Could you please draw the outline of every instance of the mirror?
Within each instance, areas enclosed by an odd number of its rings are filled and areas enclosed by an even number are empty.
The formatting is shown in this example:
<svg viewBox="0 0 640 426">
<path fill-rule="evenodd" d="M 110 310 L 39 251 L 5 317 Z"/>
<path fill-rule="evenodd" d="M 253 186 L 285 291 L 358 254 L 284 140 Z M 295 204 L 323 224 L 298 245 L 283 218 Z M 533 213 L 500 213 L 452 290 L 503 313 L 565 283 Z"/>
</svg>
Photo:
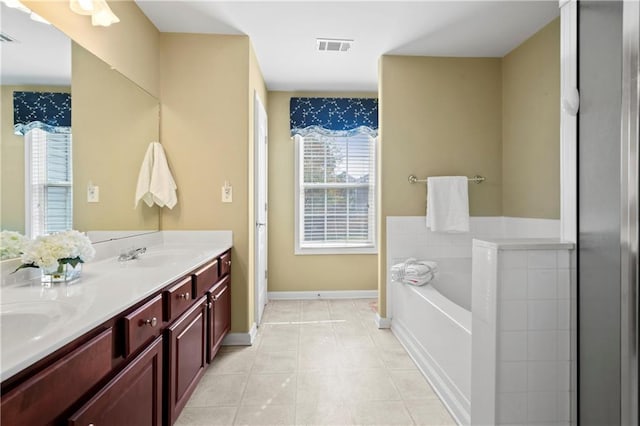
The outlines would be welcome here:
<svg viewBox="0 0 640 426">
<path fill-rule="evenodd" d="M 71 93 L 72 170 L 73 178 L 73 228 L 82 231 L 106 230 L 111 231 L 147 231 L 159 229 L 159 208 L 150 208 L 142 203 L 134 208 L 135 191 L 139 169 L 149 143 L 159 140 L 159 101 L 51 25 L 34 21 L 25 13 L 2 4 L 1 26 L 2 34 L 16 40 L 2 43 L 1 106 L 2 132 L 0 136 L 1 160 L 0 229 L 25 233 L 25 137 L 13 134 L 13 91 L 58 92 Z M 90 185 L 98 187 L 98 202 L 88 202 L 88 190 Z"/>
</svg>

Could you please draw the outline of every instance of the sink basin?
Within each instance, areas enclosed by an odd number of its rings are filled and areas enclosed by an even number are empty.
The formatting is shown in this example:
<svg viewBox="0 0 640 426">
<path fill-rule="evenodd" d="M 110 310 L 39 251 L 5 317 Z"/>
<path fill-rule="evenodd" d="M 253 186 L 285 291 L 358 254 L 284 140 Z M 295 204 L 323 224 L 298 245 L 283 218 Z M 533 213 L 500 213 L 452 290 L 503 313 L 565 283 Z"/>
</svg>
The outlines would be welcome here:
<svg viewBox="0 0 640 426">
<path fill-rule="evenodd" d="M 51 330 L 64 325 L 67 318 L 76 313 L 77 309 L 74 305 L 55 301 L 41 301 L 39 302 L 19 302 L 0 305 L 0 318 L 1 344 L 6 347 L 10 347 L 18 341 L 32 341 L 38 339 Z"/>
</svg>

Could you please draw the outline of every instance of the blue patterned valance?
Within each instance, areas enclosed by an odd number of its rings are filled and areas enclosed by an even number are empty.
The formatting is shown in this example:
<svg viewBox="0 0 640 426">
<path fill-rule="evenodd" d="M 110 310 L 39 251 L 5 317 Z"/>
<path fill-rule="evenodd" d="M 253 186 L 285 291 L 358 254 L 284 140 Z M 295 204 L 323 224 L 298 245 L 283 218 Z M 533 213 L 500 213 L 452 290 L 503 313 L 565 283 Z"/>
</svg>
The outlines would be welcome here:
<svg viewBox="0 0 640 426">
<path fill-rule="evenodd" d="M 348 132 L 363 128 L 367 128 L 377 133 L 378 125 L 378 99 L 374 98 L 294 98 L 290 99 L 290 122 L 292 135 L 305 133 L 310 128 L 319 128 L 330 131 Z"/>
<path fill-rule="evenodd" d="M 29 130 L 35 127 L 51 132 L 62 132 L 63 130 L 58 128 L 71 128 L 71 95 L 67 93 L 39 92 L 31 92 L 17 91 L 13 93 L 14 116 L 14 133 L 18 135 L 23 135 Z"/>
</svg>

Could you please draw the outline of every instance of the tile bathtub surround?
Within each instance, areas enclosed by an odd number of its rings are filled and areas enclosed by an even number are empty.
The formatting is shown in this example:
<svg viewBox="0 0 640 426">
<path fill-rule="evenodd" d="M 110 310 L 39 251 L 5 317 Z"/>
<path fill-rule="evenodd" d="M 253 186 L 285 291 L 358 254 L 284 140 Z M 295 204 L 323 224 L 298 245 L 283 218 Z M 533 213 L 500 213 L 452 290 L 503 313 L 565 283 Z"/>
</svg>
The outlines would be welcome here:
<svg viewBox="0 0 640 426">
<path fill-rule="evenodd" d="M 444 407 L 390 330 L 381 330 L 376 327 L 370 299 L 336 300 L 278 300 L 269 302 L 265 310 L 264 323 L 259 329 L 256 341 L 252 347 L 224 347 L 209 368 L 176 424 L 181 426 L 220 424 L 310 424 L 347 425 L 351 424 L 448 425 L 455 424 Z"/>
<path fill-rule="evenodd" d="M 486 316 L 473 315 L 474 349 L 494 345 L 497 349 L 495 361 L 488 356 L 483 359 L 474 359 L 472 399 L 487 388 L 495 387 L 495 400 L 472 414 L 476 420 L 500 424 L 569 424 L 572 386 L 571 375 L 571 302 L 572 294 L 570 280 L 572 267 L 571 244 L 538 240 L 513 240 L 509 241 L 474 241 L 474 255 L 482 266 L 474 269 L 474 284 L 482 288 L 474 300 L 473 309 L 479 308 L 484 296 L 497 298 Z M 495 369 L 495 375 L 483 375 L 482 371 Z M 496 331 L 480 333 L 492 329 Z M 494 270 L 493 276 L 487 275 Z"/>
</svg>

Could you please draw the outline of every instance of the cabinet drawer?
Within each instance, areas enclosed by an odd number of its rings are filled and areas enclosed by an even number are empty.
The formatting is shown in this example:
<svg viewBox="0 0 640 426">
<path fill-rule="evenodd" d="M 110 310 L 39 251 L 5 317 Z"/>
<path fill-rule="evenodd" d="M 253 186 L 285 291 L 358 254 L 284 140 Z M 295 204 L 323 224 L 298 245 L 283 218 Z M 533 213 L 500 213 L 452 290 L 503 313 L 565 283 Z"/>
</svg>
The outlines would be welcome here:
<svg viewBox="0 0 640 426">
<path fill-rule="evenodd" d="M 229 274 L 231 267 L 231 251 L 228 251 L 220 257 L 220 276 L 223 276 Z"/>
<path fill-rule="evenodd" d="M 206 265 L 197 271 L 196 271 L 194 275 L 195 281 L 194 288 L 195 286 L 194 293 L 195 293 L 194 298 L 198 298 L 202 296 L 217 282 L 219 277 L 218 266 L 218 260 L 214 260 L 214 261 Z"/>
<path fill-rule="evenodd" d="M 6 425 L 27 425 L 50 424 L 95 385 L 111 370 L 112 352 L 112 330 L 108 329 L 51 365 L 2 397 L 1 410 L 1 424 Z"/>
<path fill-rule="evenodd" d="M 166 311 L 165 320 L 169 322 L 176 318 L 190 306 L 193 300 L 192 277 L 190 276 L 180 281 L 164 292 Z"/>
<path fill-rule="evenodd" d="M 125 343 L 125 356 L 129 356 L 133 352 L 147 342 L 158 336 L 162 327 L 162 296 L 158 295 L 150 301 L 145 304 L 128 315 L 124 317 Z"/>
</svg>

